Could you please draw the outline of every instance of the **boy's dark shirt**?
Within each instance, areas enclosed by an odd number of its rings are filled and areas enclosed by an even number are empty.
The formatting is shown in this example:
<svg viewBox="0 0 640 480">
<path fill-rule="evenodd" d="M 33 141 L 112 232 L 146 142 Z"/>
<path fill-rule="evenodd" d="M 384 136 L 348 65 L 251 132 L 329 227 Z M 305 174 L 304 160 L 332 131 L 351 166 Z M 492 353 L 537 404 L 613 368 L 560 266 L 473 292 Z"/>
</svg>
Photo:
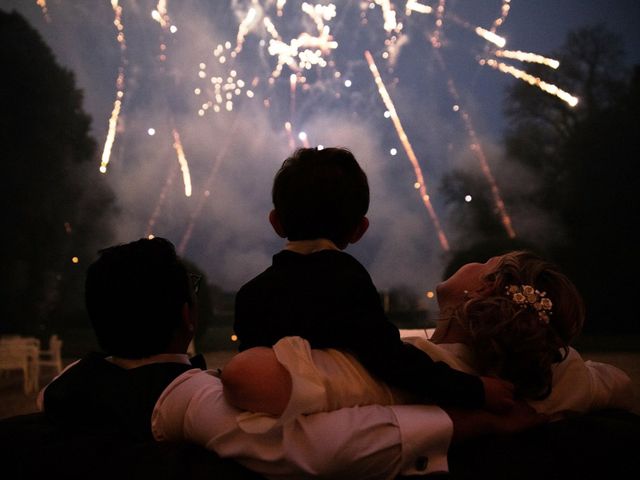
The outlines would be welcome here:
<svg viewBox="0 0 640 480">
<path fill-rule="evenodd" d="M 480 378 L 452 369 L 443 362 L 434 362 L 426 353 L 402 341 L 398 329 L 387 319 L 382 307 L 379 295 L 366 269 L 350 255 L 337 250 L 325 250 L 305 255 L 285 250 L 273 256 L 273 265 L 239 289 L 236 299 L 234 330 L 238 337 L 240 350 L 258 346 L 272 346 L 285 336 L 299 336 L 305 338 L 313 348 L 333 348 L 348 351 L 355 355 L 368 371 L 388 384 L 418 394 L 422 400 L 444 405 L 482 408 L 484 401 L 484 390 Z"/>
</svg>

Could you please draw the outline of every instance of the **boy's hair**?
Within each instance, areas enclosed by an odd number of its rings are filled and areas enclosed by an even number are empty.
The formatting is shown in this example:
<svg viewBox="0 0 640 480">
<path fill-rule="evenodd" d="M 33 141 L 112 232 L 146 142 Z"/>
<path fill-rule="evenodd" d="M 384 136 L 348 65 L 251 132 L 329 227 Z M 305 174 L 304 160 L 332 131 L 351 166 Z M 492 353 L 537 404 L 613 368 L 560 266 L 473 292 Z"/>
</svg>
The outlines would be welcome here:
<svg viewBox="0 0 640 480">
<path fill-rule="evenodd" d="M 495 269 L 484 277 L 484 287 L 456 310 L 454 316 L 469 332 L 476 362 L 480 373 L 496 375 L 513 383 L 517 394 L 525 398 L 540 399 L 547 397 L 551 390 L 552 364 L 560 361 L 566 357 L 570 343 L 580 332 L 584 323 L 585 311 L 582 298 L 575 286 L 556 266 L 532 253 L 524 251 L 515 251 L 502 256 Z M 548 316 L 547 324 L 532 305 L 524 308 L 505 293 L 509 285 L 529 285 L 541 292 L 546 292 L 546 297 L 552 301 L 552 314 Z"/>
<path fill-rule="evenodd" d="M 127 244 L 114 246 L 101 250 L 99 258 L 88 268 L 85 286 L 86 307 L 100 347 L 108 354 L 125 358 L 141 358 L 164 352 L 182 318 L 182 307 L 185 302 L 191 305 L 193 299 L 187 271 L 177 256 L 173 244 L 165 239 L 157 237 L 152 239 L 141 239 Z"/>
<path fill-rule="evenodd" d="M 285 234 L 289 240 L 306 240 L 320 238 L 327 238 L 338 244 L 347 242 L 350 235 L 367 212 L 369 205 L 369 188 L 366 175 L 351 152 L 344 148 L 302 148 L 295 151 L 293 155 L 285 160 L 275 176 L 272 193 L 273 204 Z"/>
</svg>

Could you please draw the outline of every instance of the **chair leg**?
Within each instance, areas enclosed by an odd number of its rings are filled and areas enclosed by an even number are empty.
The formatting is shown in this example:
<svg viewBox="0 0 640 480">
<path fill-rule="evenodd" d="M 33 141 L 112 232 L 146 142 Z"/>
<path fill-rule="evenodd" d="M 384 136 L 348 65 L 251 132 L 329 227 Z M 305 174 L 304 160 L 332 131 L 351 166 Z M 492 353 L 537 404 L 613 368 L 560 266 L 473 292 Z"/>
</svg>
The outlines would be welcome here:
<svg viewBox="0 0 640 480">
<path fill-rule="evenodd" d="M 31 382 L 32 392 L 38 392 L 39 388 L 39 382 L 40 370 L 39 365 L 36 360 L 32 365 L 32 380 Z"/>
<path fill-rule="evenodd" d="M 23 387 L 25 395 L 28 395 L 30 391 L 30 381 L 29 368 L 30 367 L 27 366 L 23 367 Z"/>
</svg>

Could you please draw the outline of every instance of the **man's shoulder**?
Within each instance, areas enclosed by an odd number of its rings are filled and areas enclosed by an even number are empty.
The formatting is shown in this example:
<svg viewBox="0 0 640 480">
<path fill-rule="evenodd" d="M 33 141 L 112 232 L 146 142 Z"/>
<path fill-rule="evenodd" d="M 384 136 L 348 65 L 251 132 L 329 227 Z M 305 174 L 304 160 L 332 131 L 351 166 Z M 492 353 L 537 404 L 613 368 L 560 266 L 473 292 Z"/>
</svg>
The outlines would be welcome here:
<svg viewBox="0 0 640 480">
<path fill-rule="evenodd" d="M 176 410 L 185 414 L 189 406 L 193 407 L 195 403 L 205 401 L 210 403 L 210 407 L 213 408 L 213 400 L 219 401 L 222 397 L 222 384 L 219 378 L 215 372 L 210 370 L 200 370 L 192 369 L 181 374 L 175 378 L 167 385 L 159 396 L 153 411 L 152 422 L 158 422 L 160 418 L 164 423 L 171 423 L 170 421 L 175 415 Z M 179 425 L 181 425 L 183 419 L 180 419 Z"/>
<path fill-rule="evenodd" d="M 107 356 L 106 354 L 98 352 L 90 352 L 72 363 L 63 370 L 61 374 L 56 377 L 52 382 L 53 384 L 57 381 L 66 379 L 68 377 L 83 375 L 90 375 L 113 368 L 113 364 L 106 360 Z"/>
</svg>

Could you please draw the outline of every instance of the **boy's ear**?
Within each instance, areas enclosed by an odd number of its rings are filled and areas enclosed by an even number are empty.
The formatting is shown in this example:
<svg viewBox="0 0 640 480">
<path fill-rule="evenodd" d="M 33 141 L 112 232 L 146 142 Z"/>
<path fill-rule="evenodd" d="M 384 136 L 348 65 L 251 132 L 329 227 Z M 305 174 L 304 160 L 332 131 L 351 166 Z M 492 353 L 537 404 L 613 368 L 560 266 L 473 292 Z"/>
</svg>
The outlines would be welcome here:
<svg viewBox="0 0 640 480">
<path fill-rule="evenodd" d="M 287 237 L 283 227 L 276 210 L 272 209 L 269 215 L 269 221 L 272 226 L 274 230 L 280 237 L 285 238 Z"/>
<path fill-rule="evenodd" d="M 353 244 L 360 240 L 367 230 L 369 226 L 369 221 L 366 216 L 361 218 L 358 224 L 349 238 L 349 243 Z"/>
</svg>

